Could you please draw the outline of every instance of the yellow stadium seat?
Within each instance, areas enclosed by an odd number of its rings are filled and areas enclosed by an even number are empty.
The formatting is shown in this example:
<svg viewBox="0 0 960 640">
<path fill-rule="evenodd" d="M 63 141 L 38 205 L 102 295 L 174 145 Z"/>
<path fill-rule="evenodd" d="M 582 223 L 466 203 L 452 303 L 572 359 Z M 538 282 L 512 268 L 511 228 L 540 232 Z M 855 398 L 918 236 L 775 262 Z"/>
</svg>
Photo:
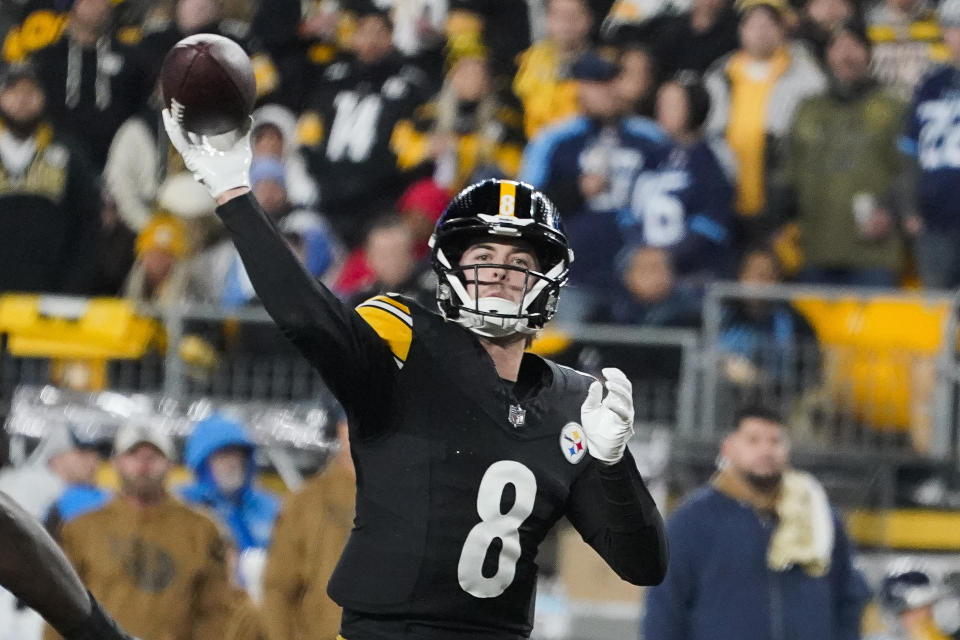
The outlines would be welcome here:
<svg viewBox="0 0 960 640">
<path fill-rule="evenodd" d="M 108 298 L 90 300 L 49 296 L 8 294 L 0 297 L 0 333 L 9 334 L 7 348 L 12 355 L 23 357 L 90 359 L 140 359 L 162 334 L 162 326 L 155 320 L 137 315 L 134 305 L 128 300 Z"/>
<path fill-rule="evenodd" d="M 530 347 L 530 352 L 546 357 L 552 357 L 568 349 L 573 343 L 572 338 L 563 331 L 555 329 L 543 329 L 537 336 Z"/>
<path fill-rule="evenodd" d="M 859 420 L 881 430 L 910 431 L 913 436 L 929 427 L 928 405 L 934 385 L 936 355 L 942 344 L 944 325 L 949 315 L 949 303 L 945 301 L 931 303 L 917 297 L 884 297 L 871 300 L 844 299 L 830 300 L 807 298 L 795 300 L 794 305 L 814 327 L 823 348 L 824 379 L 828 389 L 841 405 Z"/>
</svg>

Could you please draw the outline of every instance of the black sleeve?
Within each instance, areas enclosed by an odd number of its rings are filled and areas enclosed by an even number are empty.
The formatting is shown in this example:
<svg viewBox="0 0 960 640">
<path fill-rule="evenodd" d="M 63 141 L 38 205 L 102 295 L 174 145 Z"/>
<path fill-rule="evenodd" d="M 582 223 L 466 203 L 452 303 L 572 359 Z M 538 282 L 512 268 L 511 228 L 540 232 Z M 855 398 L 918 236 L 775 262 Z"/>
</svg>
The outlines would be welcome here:
<svg viewBox="0 0 960 640">
<path fill-rule="evenodd" d="M 304 269 L 253 196 L 249 194 L 233 199 L 217 208 L 217 213 L 227 227 L 260 300 L 282 332 L 320 373 L 327 385 L 351 417 L 351 430 L 372 428 L 376 420 L 362 420 L 363 416 L 388 405 L 388 396 L 394 389 L 397 369 L 388 346 L 370 326 L 352 309 L 346 306 Z M 359 436 L 376 435 L 367 431 Z"/>
<path fill-rule="evenodd" d="M 630 451 L 625 451 L 623 459 L 614 465 L 607 466 L 592 460 L 592 467 L 577 479 L 572 489 L 566 516 L 583 538 L 621 578 L 635 585 L 658 585 L 666 575 L 668 552 L 663 520 L 637 469 Z"/>
<path fill-rule="evenodd" d="M 57 630 L 70 638 L 70 631 L 86 625 L 90 618 L 92 601 L 68 558 L 36 520 L 28 514 L 9 496 L 0 491 L 0 539 L 3 543 L 0 547 L 0 584 L 15 596 L 42 616 Z"/>
<path fill-rule="evenodd" d="M 60 510 L 59 504 L 55 503 L 50 509 L 43 521 L 43 526 L 52 538 L 59 543 L 61 543 L 62 528 L 65 523 Z"/>
<path fill-rule="evenodd" d="M 90 616 L 79 629 L 65 634 L 65 640 L 136 640 L 131 636 L 123 631 L 119 626 L 102 608 L 99 602 L 88 592 L 91 604 Z"/>
</svg>

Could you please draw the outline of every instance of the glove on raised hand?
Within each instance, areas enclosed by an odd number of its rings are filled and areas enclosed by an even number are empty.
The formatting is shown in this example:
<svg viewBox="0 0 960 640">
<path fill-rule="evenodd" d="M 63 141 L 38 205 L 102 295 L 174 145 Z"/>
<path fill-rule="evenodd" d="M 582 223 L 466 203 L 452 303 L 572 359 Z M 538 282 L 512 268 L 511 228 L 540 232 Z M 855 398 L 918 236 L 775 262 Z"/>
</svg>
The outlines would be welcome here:
<svg viewBox="0 0 960 640">
<path fill-rule="evenodd" d="M 168 108 L 164 109 L 162 115 L 165 128 L 171 142 L 183 158 L 185 165 L 195 178 L 205 186 L 214 198 L 231 189 L 239 187 L 250 187 L 249 174 L 252 157 L 250 134 L 252 119 L 248 120 L 242 129 L 215 136 L 201 135 L 185 131 Z"/>
<path fill-rule="evenodd" d="M 632 385 L 623 372 L 615 368 L 603 368 L 602 373 L 606 382 L 595 381 L 590 385 L 586 398 L 581 407 L 581 422 L 587 441 L 589 454 L 608 466 L 614 464 L 622 458 L 627 442 L 633 433 L 634 409 L 632 395 Z M 603 387 L 607 388 L 607 396 L 603 397 Z"/>
</svg>

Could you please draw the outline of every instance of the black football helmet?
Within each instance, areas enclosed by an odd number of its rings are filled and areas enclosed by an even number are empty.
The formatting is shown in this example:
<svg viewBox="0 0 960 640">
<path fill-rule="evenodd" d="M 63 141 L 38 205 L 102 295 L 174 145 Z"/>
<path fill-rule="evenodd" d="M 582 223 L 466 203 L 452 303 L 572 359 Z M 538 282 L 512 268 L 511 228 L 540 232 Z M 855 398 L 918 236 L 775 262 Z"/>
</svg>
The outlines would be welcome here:
<svg viewBox="0 0 960 640">
<path fill-rule="evenodd" d="M 500 337 L 516 333 L 533 334 L 555 314 L 560 289 L 567 281 L 573 257 L 556 208 L 546 196 L 528 184 L 509 180 L 489 179 L 467 187 L 454 198 L 438 221 L 430 241 L 432 265 L 438 277 L 437 298 L 439 309 L 446 318 L 456 321 L 477 334 L 488 337 Z M 472 245 L 485 239 L 496 240 L 521 239 L 531 245 L 539 262 L 539 271 L 504 264 L 460 265 L 461 256 Z M 477 269 L 482 266 L 517 271 L 524 273 L 523 295 L 520 304 L 496 297 L 478 298 L 479 279 Z"/>
</svg>

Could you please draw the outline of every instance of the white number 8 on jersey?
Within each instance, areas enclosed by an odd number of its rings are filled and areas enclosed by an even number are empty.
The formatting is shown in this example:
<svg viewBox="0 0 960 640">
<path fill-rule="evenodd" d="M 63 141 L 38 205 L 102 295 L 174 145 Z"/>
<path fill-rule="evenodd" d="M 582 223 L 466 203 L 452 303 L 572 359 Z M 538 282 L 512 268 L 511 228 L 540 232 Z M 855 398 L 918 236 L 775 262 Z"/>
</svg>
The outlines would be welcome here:
<svg viewBox="0 0 960 640">
<path fill-rule="evenodd" d="M 482 520 L 470 530 L 463 547 L 458 564 L 458 578 L 460 586 L 468 593 L 479 598 L 488 598 L 500 596 L 513 581 L 521 551 L 519 528 L 533 510 L 536 494 L 536 478 L 531 470 L 519 462 L 504 460 L 492 464 L 485 473 L 480 484 L 477 499 L 477 510 Z M 488 577 L 483 575 L 483 564 L 491 545 L 496 537 L 502 541 L 496 572 Z M 504 491 L 508 484 L 513 484 L 515 491 L 515 501 L 507 513 L 501 513 L 500 507 Z"/>
</svg>

